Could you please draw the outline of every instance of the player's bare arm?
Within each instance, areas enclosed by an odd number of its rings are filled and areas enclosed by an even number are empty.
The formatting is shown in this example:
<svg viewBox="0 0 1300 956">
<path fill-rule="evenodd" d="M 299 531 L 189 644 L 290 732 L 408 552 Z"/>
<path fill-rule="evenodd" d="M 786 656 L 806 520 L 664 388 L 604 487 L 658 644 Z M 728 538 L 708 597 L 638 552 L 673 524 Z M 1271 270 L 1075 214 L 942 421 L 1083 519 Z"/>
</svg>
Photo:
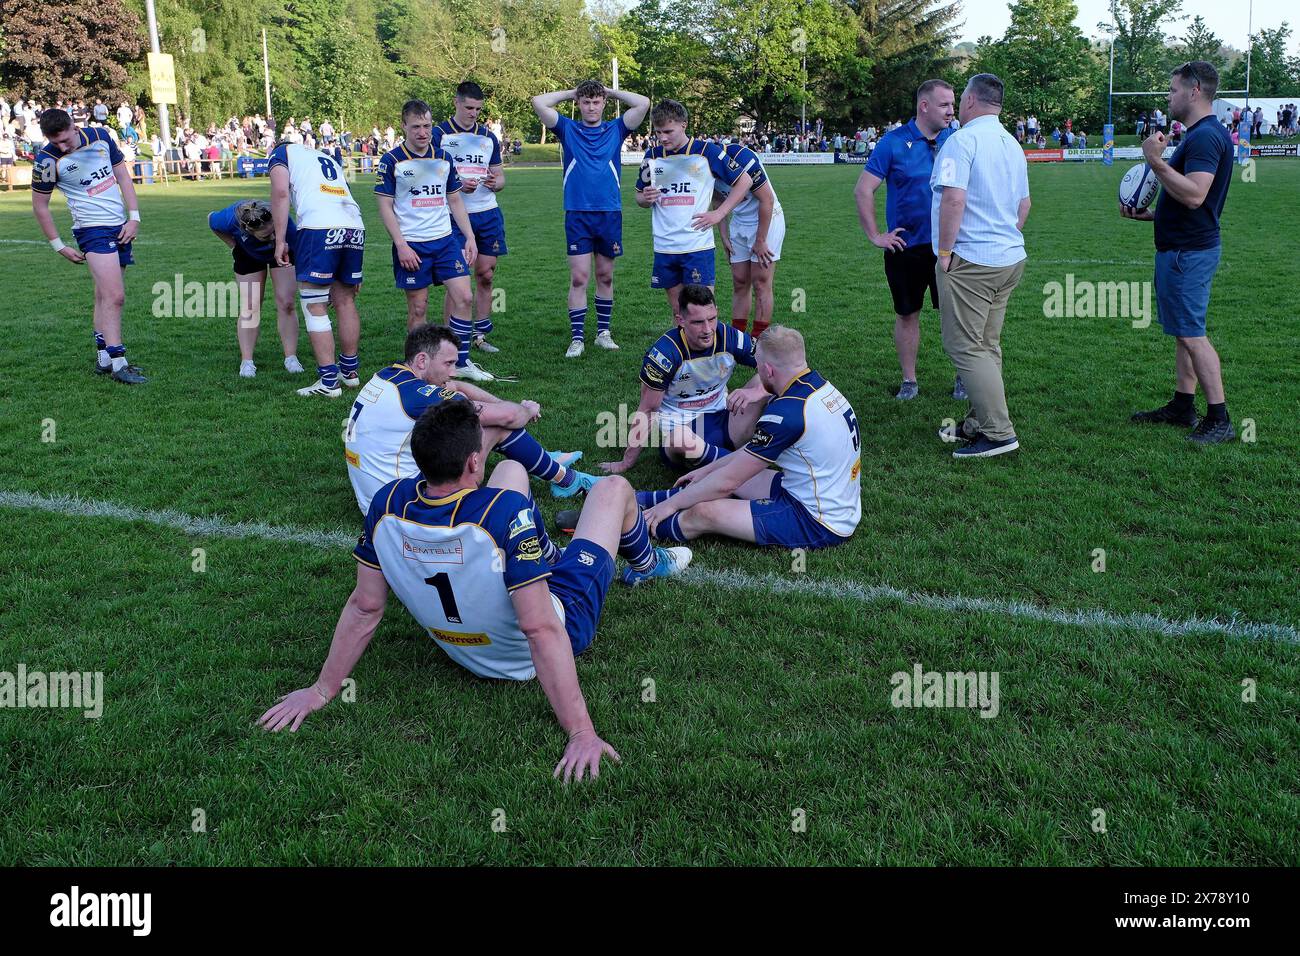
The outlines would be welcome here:
<svg viewBox="0 0 1300 956">
<path fill-rule="evenodd" d="M 756 401 L 764 401 L 771 397 L 769 392 L 763 387 L 760 375 L 754 374 L 744 387 L 734 390 L 728 395 L 727 406 L 731 414 L 739 414 Z"/>
<path fill-rule="evenodd" d="M 477 247 L 469 217 L 465 207 L 463 198 L 459 191 L 448 194 L 448 204 L 452 217 L 465 240 L 463 255 L 467 266 L 472 267 L 477 256 Z"/>
<path fill-rule="evenodd" d="M 117 239 L 122 243 L 127 243 L 133 241 L 138 233 L 140 222 L 138 206 L 138 199 L 127 163 L 124 160 L 113 167 L 114 176 L 122 195 L 124 205 L 127 211 L 128 219 L 119 232 Z"/>
<path fill-rule="evenodd" d="M 702 477 L 696 477 L 685 485 L 683 490 L 645 512 L 645 519 L 653 534 L 660 522 L 701 502 L 729 498 L 745 483 L 768 467 L 768 463 L 750 453 L 737 452 L 725 456 L 713 464 L 717 466 L 706 472 L 701 468 Z"/>
<path fill-rule="evenodd" d="M 59 238 L 58 231 L 53 221 L 53 217 L 49 207 L 50 199 L 50 194 L 31 190 L 33 213 L 46 239 L 52 243 Z M 64 245 L 58 250 L 59 254 L 69 261 L 78 264 L 85 263 L 85 255 L 71 246 Z"/>
<path fill-rule="evenodd" d="M 376 194 L 377 203 L 381 219 L 394 244 L 399 262 L 403 268 L 409 271 L 417 271 L 420 267 L 420 255 L 414 251 L 404 238 L 394 208 L 394 197 L 381 194 Z"/>
<path fill-rule="evenodd" d="M 648 387 L 642 382 L 639 405 L 629 428 L 627 448 L 621 461 L 600 463 L 600 468 L 607 473 L 619 475 L 635 465 L 643 448 L 649 443 L 651 428 L 656 427 L 657 414 L 663 402 L 665 392 Z"/>
<path fill-rule="evenodd" d="M 1183 174 L 1174 169 L 1162 156 L 1167 142 L 1164 134 L 1158 131 L 1143 142 L 1142 146 L 1144 158 L 1163 187 L 1173 199 L 1190 209 L 1197 209 L 1202 205 L 1214 181 L 1214 173 L 1202 171 Z"/>
<path fill-rule="evenodd" d="M 546 128 L 553 130 L 558 123 L 559 115 L 555 108 L 558 104 L 574 98 L 576 90 L 571 89 L 541 94 L 533 97 L 531 102 L 534 110 L 539 119 Z"/>
<path fill-rule="evenodd" d="M 956 187 L 944 187 L 940 207 L 940 212 L 938 246 L 939 246 L 938 267 L 947 273 L 951 264 L 951 251 L 956 241 L 964 215 L 966 203 L 966 190 Z"/>
<path fill-rule="evenodd" d="M 635 130 L 641 125 L 649 111 L 651 105 L 649 97 L 630 92 L 617 90 L 605 87 L 606 96 L 615 99 L 626 105 L 628 109 L 623 113 L 623 120 L 628 129 Z"/>
<path fill-rule="evenodd" d="M 258 719 L 264 729 L 275 732 L 286 728 L 295 733 L 307 716 L 323 707 L 339 693 L 343 680 L 349 676 L 367 647 L 382 619 L 388 594 L 387 582 L 379 569 L 358 563 L 356 586 L 342 610 L 327 657 L 317 680 L 312 686 L 300 689 L 284 696 Z"/>
<path fill-rule="evenodd" d="M 554 776 L 564 781 L 581 780 L 589 772 L 593 779 L 599 776 L 601 758 L 607 755 L 617 762 L 621 760 L 616 751 L 596 734 L 579 685 L 571 644 L 563 625 L 555 613 L 549 589 L 544 581 L 537 581 L 511 591 L 511 599 L 521 629 L 527 638 L 537 677 L 568 740 L 563 756 L 554 771 Z"/>
<path fill-rule="evenodd" d="M 692 220 L 693 228 L 700 231 L 711 228 L 724 219 L 747 195 L 752 185 L 752 178 L 748 172 L 743 174 L 736 180 L 729 195 L 717 208 L 694 216 Z"/>
<path fill-rule="evenodd" d="M 901 226 L 884 234 L 879 230 L 876 218 L 874 195 L 883 181 L 865 169 L 861 174 L 855 187 L 855 199 L 860 223 L 870 242 L 877 247 L 890 251 L 900 251 L 906 247 L 906 242 L 900 235 L 905 231 Z"/>
<path fill-rule="evenodd" d="M 501 192 L 505 187 L 505 178 L 504 167 L 501 165 L 489 166 L 489 176 L 483 183 L 491 192 Z"/>
<path fill-rule="evenodd" d="M 760 266 L 767 268 L 771 266 L 774 261 L 770 249 L 767 244 L 767 237 L 775 207 L 775 194 L 769 182 L 765 182 L 756 190 L 752 190 L 758 204 L 758 225 L 754 243 L 752 249 L 752 254 L 757 257 Z"/>
<path fill-rule="evenodd" d="M 272 218 L 275 236 L 274 260 L 277 266 L 286 266 L 290 264 L 290 255 L 287 243 L 287 235 L 290 201 L 289 176 L 288 169 L 282 165 L 277 165 L 270 168 Z"/>
</svg>

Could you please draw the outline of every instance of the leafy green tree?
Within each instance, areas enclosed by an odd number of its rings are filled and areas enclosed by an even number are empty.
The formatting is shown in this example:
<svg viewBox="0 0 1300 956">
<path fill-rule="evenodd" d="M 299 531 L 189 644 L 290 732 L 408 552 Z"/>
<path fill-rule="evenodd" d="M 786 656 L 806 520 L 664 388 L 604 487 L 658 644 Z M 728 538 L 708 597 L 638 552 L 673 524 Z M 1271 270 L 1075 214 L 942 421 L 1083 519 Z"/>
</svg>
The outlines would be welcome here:
<svg viewBox="0 0 1300 956">
<path fill-rule="evenodd" d="M 1008 124 L 1014 124 L 1015 118 L 1033 114 L 1044 124 L 1064 123 L 1067 118 L 1079 123 L 1096 99 L 1094 57 L 1088 41 L 1074 22 L 1079 10 L 1073 0 L 1017 0 L 1011 6 L 1011 22 L 1003 37 L 995 41 L 984 38 L 969 67 L 969 73 L 987 72 L 996 74 L 1005 84 L 1003 115 Z"/>
<path fill-rule="evenodd" d="M 1228 58 L 1224 55 L 1222 40 L 1206 25 L 1203 17 L 1198 15 L 1193 18 L 1180 42 L 1181 56 L 1188 61 L 1202 60 L 1209 62 L 1222 73 Z"/>
<path fill-rule="evenodd" d="M 1249 88 L 1251 97 L 1291 96 L 1300 85 L 1300 59 L 1287 55 L 1292 31 L 1288 22 L 1284 21 L 1277 29 L 1259 28 L 1252 38 L 1250 62 Z M 1247 89 L 1246 60 L 1243 55 L 1221 78 L 1220 89 Z"/>
<path fill-rule="evenodd" d="M 0 0 L 0 19 L 6 36 L 0 58 L 0 86 L 48 104 L 62 98 L 104 98 L 106 102 L 127 99 L 129 80 L 125 64 L 143 55 L 143 31 L 139 18 L 119 0 L 101 0 L 93 5 L 67 0 Z"/>
</svg>

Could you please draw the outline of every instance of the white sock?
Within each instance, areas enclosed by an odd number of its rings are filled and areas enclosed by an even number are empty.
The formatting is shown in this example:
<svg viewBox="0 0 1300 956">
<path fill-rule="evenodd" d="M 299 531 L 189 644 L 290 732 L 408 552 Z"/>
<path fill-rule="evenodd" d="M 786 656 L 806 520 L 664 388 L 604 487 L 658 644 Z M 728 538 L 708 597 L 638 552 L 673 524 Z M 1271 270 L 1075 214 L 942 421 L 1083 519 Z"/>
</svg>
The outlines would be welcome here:
<svg viewBox="0 0 1300 956">
<path fill-rule="evenodd" d="M 120 356 L 112 359 L 112 368 L 114 372 L 125 368 L 128 363 L 125 356 Z"/>
<path fill-rule="evenodd" d="M 110 364 L 110 358 L 106 349 L 97 349 L 97 363 L 100 367 L 104 367 Z"/>
</svg>

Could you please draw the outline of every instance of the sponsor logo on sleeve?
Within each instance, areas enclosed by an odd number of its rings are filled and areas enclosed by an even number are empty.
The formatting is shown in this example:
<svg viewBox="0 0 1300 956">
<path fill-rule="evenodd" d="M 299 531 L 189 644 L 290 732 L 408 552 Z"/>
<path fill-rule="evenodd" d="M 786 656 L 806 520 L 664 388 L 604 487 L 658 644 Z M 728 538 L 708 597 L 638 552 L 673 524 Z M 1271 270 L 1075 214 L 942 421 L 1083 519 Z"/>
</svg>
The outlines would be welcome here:
<svg viewBox="0 0 1300 956">
<path fill-rule="evenodd" d="M 519 511 L 515 519 L 511 521 L 508 531 L 508 538 L 512 539 L 527 531 L 535 531 L 535 524 L 531 509 L 527 508 Z"/>
<path fill-rule="evenodd" d="M 360 468 L 359 455 L 350 450 L 345 450 L 345 458 L 347 462 L 351 467 Z"/>
<path fill-rule="evenodd" d="M 749 443 L 749 446 L 756 449 L 761 449 L 765 448 L 771 443 L 773 436 L 765 429 L 760 426 L 755 431 Z"/>
<path fill-rule="evenodd" d="M 539 538 L 535 535 L 526 538 L 519 543 L 517 551 L 517 556 L 520 560 L 531 561 L 540 561 L 542 557 L 542 551 Z"/>
<path fill-rule="evenodd" d="M 666 372 L 671 370 L 672 366 L 671 362 L 661 351 L 656 348 L 652 348 L 648 354 L 648 358 Z"/>
</svg>

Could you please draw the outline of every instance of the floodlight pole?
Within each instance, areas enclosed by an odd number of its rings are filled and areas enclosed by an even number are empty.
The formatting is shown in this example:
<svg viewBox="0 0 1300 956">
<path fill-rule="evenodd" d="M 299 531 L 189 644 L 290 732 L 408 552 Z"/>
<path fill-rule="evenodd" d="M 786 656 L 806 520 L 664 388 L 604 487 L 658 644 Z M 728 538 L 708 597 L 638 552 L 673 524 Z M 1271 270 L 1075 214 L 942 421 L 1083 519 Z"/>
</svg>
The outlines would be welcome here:
<svg viewBox="0 0 1300 956">
<path fill-rule="evenodd" d="M 1253 0 L 1250 0 L 1248 11 L 1247 63 L 1246 80 L 1246 107 L 1249 108 L 1250 75 L 1251 73 L 1251 57 L 1253 42 L 1252 36 L 1253 30 Z"/>
<path fill-rule="evenodd" d="M 152 52 L 161 53 L 154 0 L 146 0 L 146 11 Z M 170 150 L 172 144 L 169 112 L 167 104 L 158 103 L 160 129 L 164 150 L 164 162 L 166 157 L 166 151 Z"/>
</svg>

